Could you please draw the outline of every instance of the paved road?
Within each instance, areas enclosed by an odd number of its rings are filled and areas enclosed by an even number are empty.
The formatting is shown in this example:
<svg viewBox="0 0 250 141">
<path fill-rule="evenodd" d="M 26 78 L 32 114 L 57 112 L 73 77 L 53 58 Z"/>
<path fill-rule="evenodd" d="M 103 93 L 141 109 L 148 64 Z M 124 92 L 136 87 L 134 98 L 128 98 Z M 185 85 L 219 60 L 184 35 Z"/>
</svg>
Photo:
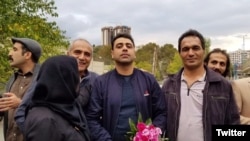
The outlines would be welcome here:
<svg viewBox="0 0 250 141">
<path fill-rule="evenodd" d="M 3 121 L 1 121 L 0 124 L 0 141 L 4 141 L 3 134 Z"/>
</svg>

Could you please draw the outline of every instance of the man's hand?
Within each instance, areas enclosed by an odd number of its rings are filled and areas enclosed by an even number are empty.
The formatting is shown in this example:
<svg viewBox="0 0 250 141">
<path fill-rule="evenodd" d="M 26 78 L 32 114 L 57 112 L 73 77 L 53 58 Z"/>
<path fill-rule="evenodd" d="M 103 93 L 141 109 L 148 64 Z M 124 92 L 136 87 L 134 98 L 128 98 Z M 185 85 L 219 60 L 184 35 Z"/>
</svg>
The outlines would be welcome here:
<svg viewBox="0 0 250 141">
<path fill-rule="evenodd" d="M 4 93 L 2 98 L 0 98 L 0 111 L 8 111 L 6 110 L 17 108 L 21 102 L 21 99 L 17 97 L 14 93 Z"/>
</svg>

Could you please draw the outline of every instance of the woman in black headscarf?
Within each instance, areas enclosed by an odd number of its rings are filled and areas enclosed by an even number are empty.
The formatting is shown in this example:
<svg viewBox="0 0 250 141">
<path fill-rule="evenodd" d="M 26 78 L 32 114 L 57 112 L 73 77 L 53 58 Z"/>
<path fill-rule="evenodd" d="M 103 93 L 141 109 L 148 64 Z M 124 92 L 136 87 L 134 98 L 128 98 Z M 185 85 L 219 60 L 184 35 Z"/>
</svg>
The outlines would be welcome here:
<svg viewBox="0 0 250 141">
<path fill-rule="evenodd" d="M 35 87 L 34 93 L 31 104 L 27 112 L 24 131 L 26 141 L 90 141 L 89 137 L 89 133 L 86 121 L 85 116 L 79 104 L 76 100 L 79 94 L 79 75 L 78 71 L 77 62 L 75 58 L 63 55 L 59 56 L 55 56 L 48 59 L 44 62 L 41 68 L 37 78 L 37 83 Z"/>
</svg>

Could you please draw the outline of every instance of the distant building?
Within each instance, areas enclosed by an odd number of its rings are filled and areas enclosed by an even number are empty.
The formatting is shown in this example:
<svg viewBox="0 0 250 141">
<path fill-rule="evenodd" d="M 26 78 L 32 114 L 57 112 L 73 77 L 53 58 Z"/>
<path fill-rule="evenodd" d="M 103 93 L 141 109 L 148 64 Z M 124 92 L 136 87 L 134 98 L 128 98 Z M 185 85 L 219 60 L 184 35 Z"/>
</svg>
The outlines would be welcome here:
<svg viewBox="0 0 250 141">
<path fill-rule="evenodd" d="M 233 71 L 234 79 L 239 79 L 237 78 L 243 77 L 244 73 L 246 73 L 246 68 L 249 66 L 246 66 L 246 63 L 249 62 L 250 58 L 250 50 L 243 50 L 239 49 L 239 50 L 233 52 L 229 52 L 230 59 L 231 63 L 233 66 Z"/>
<path fill-rule="evenodd" d="M 243 50 L 239 49 L 239 50 L 233 52 L 229 52 L 230 60 L 232 64 L 237 64 L 241 65 L 250 58 L 250 50 Z"/>
<path fill-rule="evenodd" d="M 127 26 L 116 26 L 113 31 L 113 36 L 115 36 L 120 33 L 124 33 L 131 34 L 131 28 Z"/>
<path fill-rule="evenodd" d="M 104 27 L 100 30 L 102 30 L 102 38 L 103 44 L 104 46 L 111 45 L 111 41 L 113 37 L 120 33 L 126 33 L 131 34 L 131 28 L 127 26 L 123 26 L 125 25 L 121 26 L 118 26 L 114 27 L 110 26 Z"/>
<path fill-rule="evenodd" d="M 248 59 L 242 66 L 242 71 L 241 72 L 243 73 L 243 77 L 250 77 L 250 59 Z"/>
<path fill-rule="evenodd" d="M 100 30 L 102 30 L 102 37 L 103 45 L 110 45 L 111 44 L 111 40 L 113 37 L 113 27 L 104 27 Z"/>
</svg>

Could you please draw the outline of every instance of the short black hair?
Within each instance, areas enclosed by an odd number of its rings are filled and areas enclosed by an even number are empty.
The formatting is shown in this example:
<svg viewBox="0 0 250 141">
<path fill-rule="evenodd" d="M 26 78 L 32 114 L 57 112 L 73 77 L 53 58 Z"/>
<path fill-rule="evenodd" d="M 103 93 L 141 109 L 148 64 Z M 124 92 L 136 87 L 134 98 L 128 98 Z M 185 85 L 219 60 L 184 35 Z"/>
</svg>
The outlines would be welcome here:
<svg viewBox="0 0 250 141">
<path fill-rule="evenodd" d="M 119 38 L 126 38 L 130 40 L 131 40 L 131 41 L 133 44 L 135 46 L 133 38 L 130 34 L 126 33 L 120 33 L 118 34 L 112 39 L 111 46 L 112 51 L 114 48 L 114 42 Z"/>
<path fill-rule="evenodd" d="M 230 76 L 230 63 L 231 65 L 230 60 L 229 54 L 225 51 L 227 50 L 223 50 L 219 48 L 215 48 L 207 54 L 204 60 L 204 62 L 207 66 L 210 59 L 211 54 L 216 53 L 220 53 L 226 56 L 227 59 L 226 64 L 226 69 L 224 73 L 221 75 L 225 76 L 223 77 Z"/>
<path fill-rule="evenodd" d="M 178 50 L 180 53 L 181 49 L 181 44 L 182 40 L 186 37 L 193 36 L 198 37 L 200 39 L 201 45 L 204 51 L 205 49 L 205 40 L 202 34 L 196 30 L 192 29 L 189 29 L 189 30 L 185 32 L 179 37 L 178 42 Z"/>
</svg>

